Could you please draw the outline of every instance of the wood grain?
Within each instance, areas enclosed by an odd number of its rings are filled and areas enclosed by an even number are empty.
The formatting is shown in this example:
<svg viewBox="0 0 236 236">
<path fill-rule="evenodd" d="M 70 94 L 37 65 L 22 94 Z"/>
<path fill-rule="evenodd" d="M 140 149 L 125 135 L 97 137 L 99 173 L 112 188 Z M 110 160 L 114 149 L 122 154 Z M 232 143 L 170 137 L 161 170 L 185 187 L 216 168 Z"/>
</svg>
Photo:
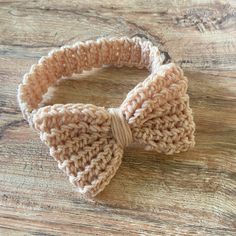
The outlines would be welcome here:
<svg viewBox="0 0 236 236">
<path fill-rule="evenodd" d="M 235 1 L 108 1 L 55 1 L 10 1 L 0 1 L 0 192 L 0 235 L 236 235 L 236 9 Z M 93 39 L 102 35 L 132 35 L 137 33 L 146 35 L 163 50 L 168 52 L 172 59 L 184 69 L 189 81 L 189 95 L 197 128 L 196 137 L 196 147 L 191 151 L 171 156 L 167 156 L 145 151 L 140 147 L 134 145 L 126 149 L 121 167 L 109 186 L 93 200 L 89 201 L 79 198 L 63 173 L 57 168 L 57 164 L 49 155 L 47 147 L 40 142 L 38 134 L 32 131 L 22 117 L 16 101 L 16 88 L 31 65 L 53 48 L 80 40 Z M 147 76 L 147 71 L 137 69 L 108 67 L 63 79 L 49 91 L 44 104 L 76 102 L 91 103 L 107 107 L 119 105 L 128 91 Z"/>
</svg>

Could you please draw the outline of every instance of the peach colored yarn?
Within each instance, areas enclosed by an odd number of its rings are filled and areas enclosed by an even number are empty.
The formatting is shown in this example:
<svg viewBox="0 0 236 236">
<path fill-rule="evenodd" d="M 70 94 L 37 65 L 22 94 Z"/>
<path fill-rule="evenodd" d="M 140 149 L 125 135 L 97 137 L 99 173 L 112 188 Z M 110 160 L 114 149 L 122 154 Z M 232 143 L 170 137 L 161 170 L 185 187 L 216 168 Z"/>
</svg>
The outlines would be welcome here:
<svg viewBox="0 0 236 236">
<path fill-rule="evenodd" d="M 189 106 L 189 98 L 186 93 L 187 87 L 187 79 L 183 74 L 182 70 L 173 63 L 162 65 L 164 59 L 157 47 L 150 42 L 137 37 L 133 38 L 123 37 L 121 38 L 101 38 L 95 41 L 79 42 L 71 46 L 65 46 L 57 50 L 50 52 L 48 56 L 41 58 L 37 64 L 32 66 L 30 72 L 25 75 L 22 84 L 19 85 L 18 94 L 19 105 L 24 116 L 29 122 L 33 128 L 40 132 L 41 139 L 50 149 L 50 155 L 57 160 L 59 168 L 69 176 L 70 182 L 75 185 L 80 193 L 89 197 L 94 196 L 103 190 L 115 174 L 121 163 L 124 147 L 133 142 L 143 144 L 147 150 L 154 150 L 160 153 L 171 154 L 186 150 L 194 146 L 194 134 L 195 126 L 193 121 L 192 112 Z M 120 107 L 107 109 L 90 104 L 57 104 L 50 106 L 40 107 L 43 95 L 47 92 L 48 88 L 63 76 L 70 76 L 74 73 L 78 73 L 96 67 L 100 67 L 111 64 L 118 67 L 125 66 L 131 66 L 148 69 L 151 73 L 146 79 L 130 91 Z"/>
</svg>

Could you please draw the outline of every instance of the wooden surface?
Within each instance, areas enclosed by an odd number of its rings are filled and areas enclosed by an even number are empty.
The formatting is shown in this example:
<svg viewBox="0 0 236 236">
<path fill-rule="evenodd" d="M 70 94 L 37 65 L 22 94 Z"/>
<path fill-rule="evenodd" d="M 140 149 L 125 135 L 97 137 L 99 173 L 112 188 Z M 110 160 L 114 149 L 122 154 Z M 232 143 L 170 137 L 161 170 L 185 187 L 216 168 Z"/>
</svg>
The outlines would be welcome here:
<svg viewBox="0 0 236 236">
<path fill-rule="evenodd" d="M 76 1 L 2 1 L 0 3 L 0 185 L 0 235 L 151 235 L 236 235 L 236 5 L 236 1 L 122 1 L 94 1 L 90 0 Z M 189 79 L 189 92 L 197 129 L 196 136 L 196 147 L 192 151 L 171 156 L 162 155 L 134 147 L 127 148 L 120 168 L 109 186 L 91 202 L 79 198 L 63 173 L 57 168 L 57 164 L 49 155 L 48 149 L 40 142 L 38 134 L 32 131 L 22 117 L 16 101 L 16 88 L 31 65 L 53 48 L 79 40 L 92 39 L 102 35 L 132 35 L 137 33 L 145 34 L 163 50 L 168 51 L 173 60 L 183 67 Z M 62 81 L 49 92 L 45 104 L 77 102 L 91 103 L 108 107 L 119 105 L 126 94 L 132 87 L 147 76 L 147 71 L 123 68 L 107 68 L 90 72 L 81 76 L 77 75 Z"/>
</svg>

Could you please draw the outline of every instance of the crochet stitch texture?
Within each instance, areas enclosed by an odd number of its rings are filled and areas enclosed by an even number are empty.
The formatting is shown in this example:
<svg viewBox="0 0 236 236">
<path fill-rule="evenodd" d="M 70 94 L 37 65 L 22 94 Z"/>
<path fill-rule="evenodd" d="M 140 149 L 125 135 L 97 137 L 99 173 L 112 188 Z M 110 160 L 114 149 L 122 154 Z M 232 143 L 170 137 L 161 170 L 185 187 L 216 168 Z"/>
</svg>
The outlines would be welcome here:
<svg viewBox="0 0 236 236">
<path fill-rule="evenodd" d="M 71 46 L 64 46 L 59 49 L 51 51 L 47 56 L 41 58 L 37 64 L 32 66 L 30 72 L 25 75 L 18 89 L 18 100 L 22 112 L 33 128 L 40 132 L 40 138 L 50 148 L 50 155 L 57 160 L 59 168 L 67 174 L 71 183 L 75 185 L 80 193 L 88 197 L 93 197 L 103 190 L 115 174 L 121 163 L 124 148 L 133 142 L 143 144 L 147 150 L 154 150 L 160 153 L 172 154 L 187 150 L 194 146 L 194 134 L 195 126 L 192 115 L 192 111 L 189 106 L 189 97 L 186 93 L 187 87 L 187 79 L 180 68 L 173 63 L 162 65 L 163 58 L 158 48 L 149 41 L 137 37 L 133 38 L 123 37 L 121 38 L 103 38 L 93 41 L 79 42 Z M 90 104 L 57 104 L 40 108 L 43 96 L 52 85 L 63 76 L 70 76 L 74 73 L 81 73 L 86 70 L 102 67 L 102 65 L 113 65 L 118 67 L 127 66 L 148 69 L 151 73 L 146 79 L 130 91 L 120 107 L 107 109 Z"/>
</svg>

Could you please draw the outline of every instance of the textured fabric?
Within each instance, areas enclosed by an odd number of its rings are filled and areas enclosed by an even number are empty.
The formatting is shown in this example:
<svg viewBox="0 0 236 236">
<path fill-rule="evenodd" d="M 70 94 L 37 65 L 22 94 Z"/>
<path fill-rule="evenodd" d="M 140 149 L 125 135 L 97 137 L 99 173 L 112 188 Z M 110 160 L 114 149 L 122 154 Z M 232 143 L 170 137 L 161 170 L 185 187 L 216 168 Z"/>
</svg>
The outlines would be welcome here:
<svg viewBox="0 0 236 236">
<path fill-rule="evenodd" d="M 19 105 L 24 116 L 33 128 L 40 132 L 41 140 L 50 148 L 50 154 L 58 163 L 59 168 L 69 176 L 70 182 L 74 184 L 80 193 L 89 197 L 94 196 L 104 189 L 115 174 L 121 163 L 124 148 L 132 142 L 143 144 L 147 150 L 154 150 L 160 153 L 172 154 L 187 150 L 194 146 L 194 133 L 195 127 L 189 103 L 189 98 L 186 93 L 187 87 L 187 78 L 183 75 L 183 71 L 173 63 L 162 65 L 164 59 L 157 47 L 149 41 L 136 38 L 121 37 L 123 38 L 101 38 L 95 41 L 79 42 L 71 46 L 65 46 L 57 50 L 50 52 L 48 56 L 41 58 L 37 64 L 32 66 L 30 72 L 24 76 L 22 84 L 19 85 L 18 94 Z M 134 66 L 138 68 L 145 68 L 150 71 L 150 75 L 130 91 L 120 107 L 107 109 L 90 104 L 56 104 L 51 106 L 39 107 L 43 96 L 54 83 L 63 76 L 70 76 L 74 73 L 80 73 L 84 71 L 110 64 L 118 67 L 125 66 Z"/>
</svg>

